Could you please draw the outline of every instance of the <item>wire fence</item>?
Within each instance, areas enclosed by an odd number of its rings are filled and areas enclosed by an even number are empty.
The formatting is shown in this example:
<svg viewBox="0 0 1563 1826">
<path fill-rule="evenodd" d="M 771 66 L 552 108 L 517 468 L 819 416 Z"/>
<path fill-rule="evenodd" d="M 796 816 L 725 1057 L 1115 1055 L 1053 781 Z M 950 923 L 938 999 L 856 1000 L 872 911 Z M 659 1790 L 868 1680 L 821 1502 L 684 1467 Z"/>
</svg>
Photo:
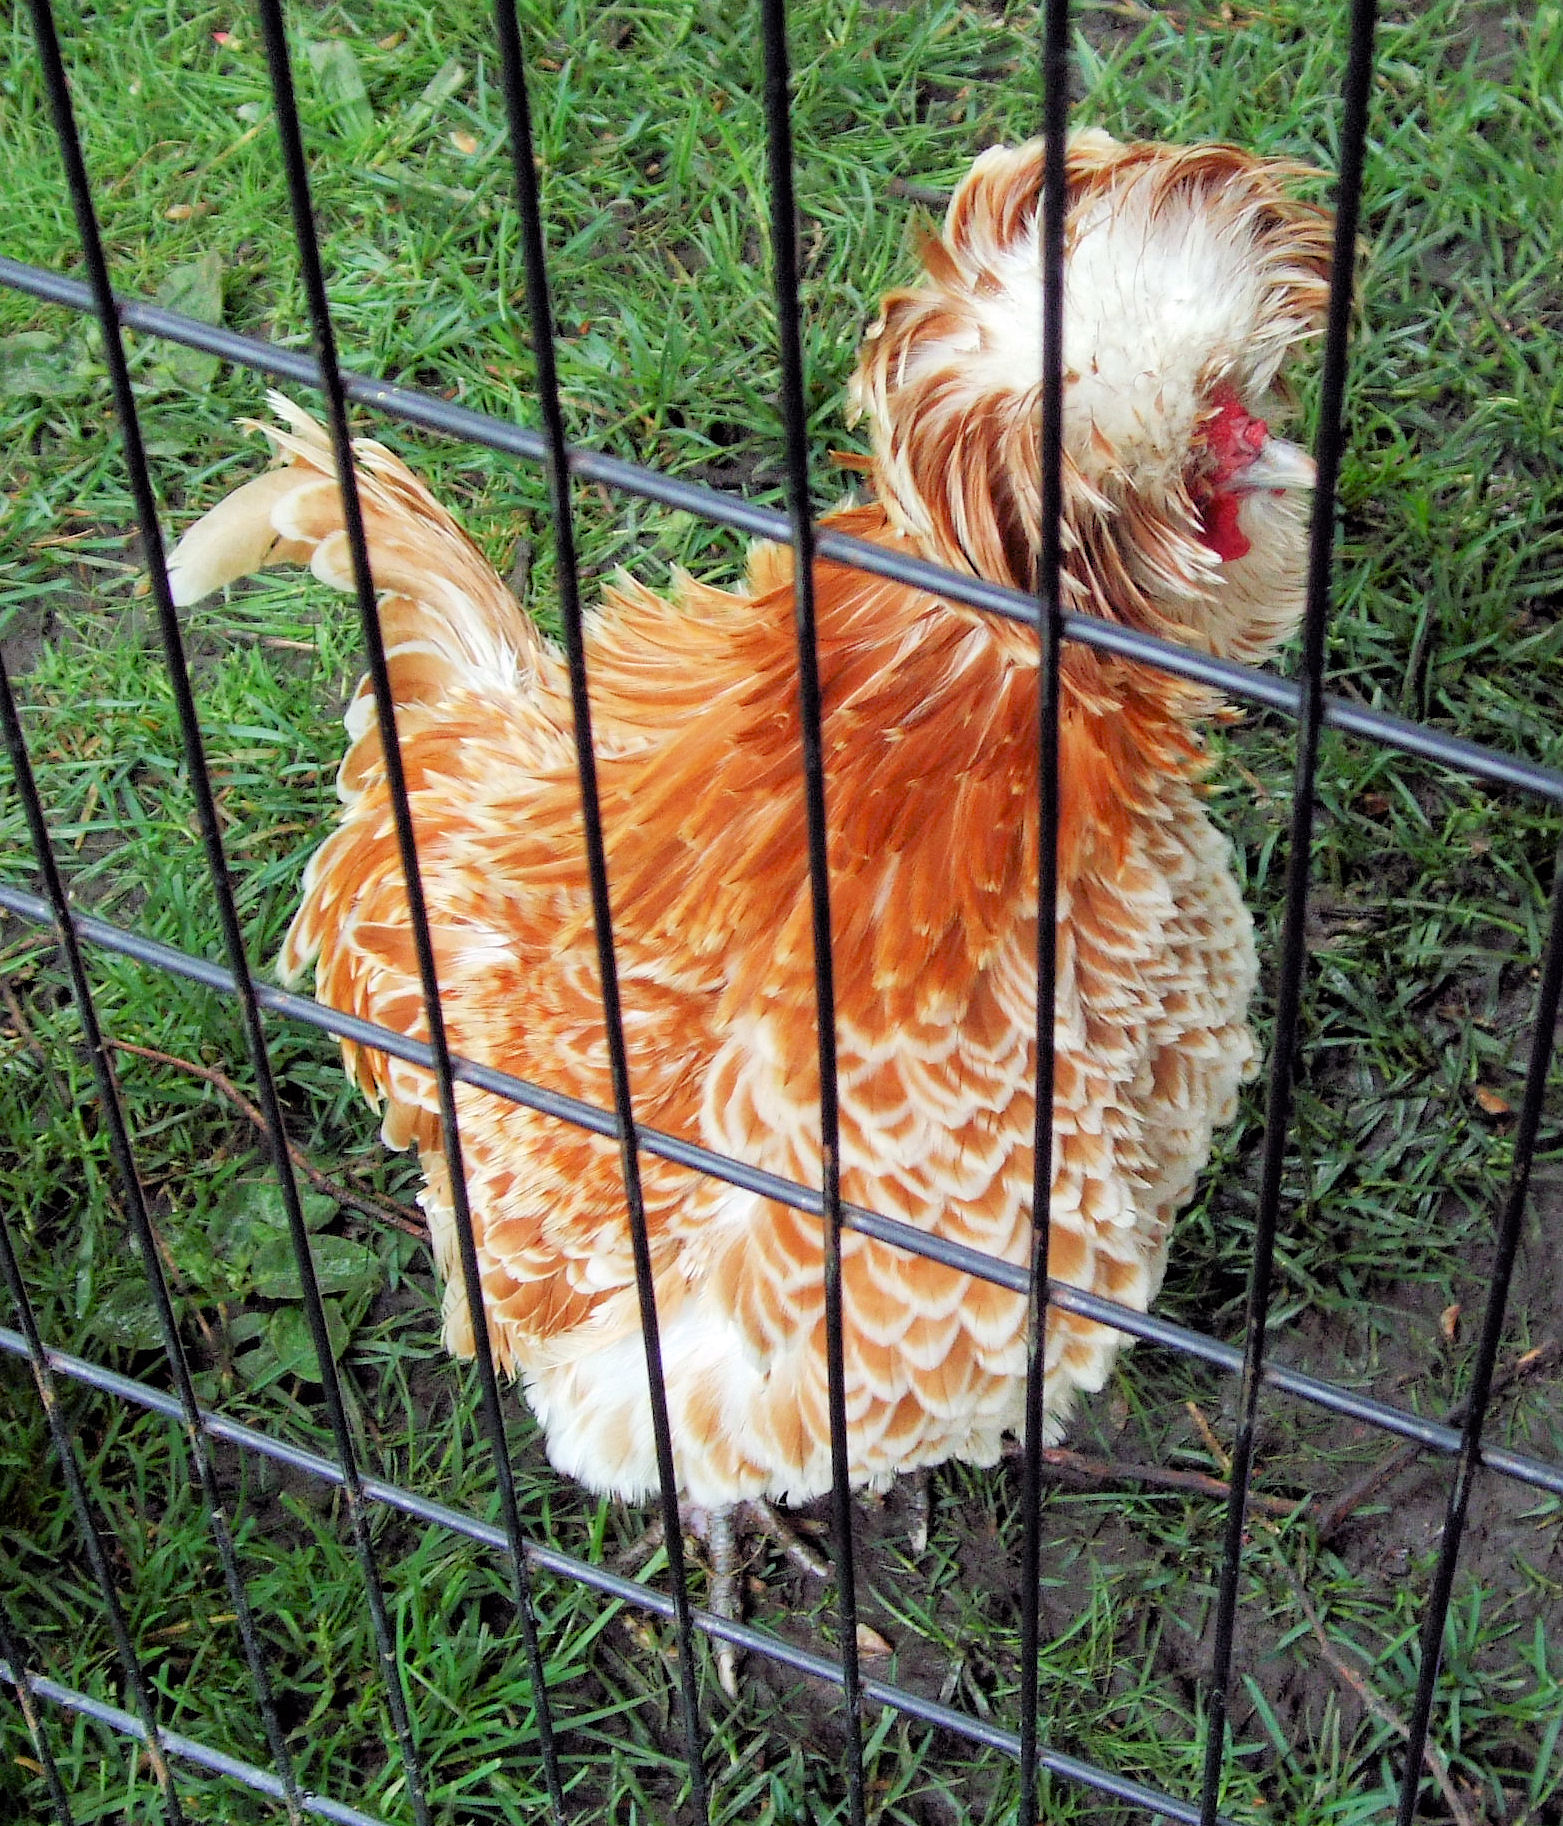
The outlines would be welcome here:
<svg viewBox="0 0 1563 1826">
<path fill-rule="evenodd" d="M 481 1544 L 504 1558 L 535 1697 L 539 1750 L 555 1819 L 569 1819 L 530 1584 L 537 1571 L 673 1622 L 689 1796 L 703 1818 L 710 1805 L 694 1653 L 697 1632 L 724 1640 L 841 1689 L 850 1817 L 867 1817 L 862 1748 L 865 1707 L 890 1708 L 1018 1760 L 1022 1819 L 1036 1819 L 1042 1772 L 1143 1811 L 1145 1815 L 1212 1826 L 1230 1750 L 1227 1715 L 1256 1423 L 1265 1389 L 1362 1423 L 1454 1460 L 1438 1561 L 1423 1607 L 1419 1673 L 1404 1755 L 1399 1826 L 1417 1810 L 1446 1616 L 1478 1467 L 1563 1496 L 1563 1467 L 1492 1443 L 1484 1433 L 1563 986 L 1563 870 L 1557 875 L 1497 1249 L 1461 1427 L 1431 1420 L 1266 1357 L 1305 945 L 1320 730 L 1329 729 L 1563 806 L 1563 774 L 1332 695 L 1323 687 L 1351 305 L 1351 280 L 1373 67 L 1374 0 L 1353 0 L 1301 668 L 1296 681 L 1214 658 L 1061 608 L 1063 149 L 1069 115 L 1066 0 L 1048 0 L 1040 55 L 1047 161 L 1042 210 L 1044 532 L 1038 599 L 819 528 L 812 519 L 799 310 L 784 0 L 761 0 L 789 511 L 781 512 L 566 443 L 528 102 L 526 59 L 512 0 L 494 12 L 537 372 L 541 431 L 499 422 L 437 397 L 344 369 L 337 356 L 280 0 L 258 0 L 314 342 L 311 356 L 195 321 L 141 300 L 115 296 L 110 278 L 50 0 L 29 1 L 84 258 L 85 279 L 0 257 L 0 284 L 97 318 L 217 905 L 226 964 L 180 951 L 74 909 L 57 862 L 9 680 L 0 675 L 0 718 L 35 849 L 42 894 L 0 886 L 0 908 L 42 927 L 53 926 L 85 1035 L 133 1238 L 153 1291 L 172 1392 L 49 1348 L 0 1213 L 0 1253 L 17 1322 L 0 1347 L 29 1362 L 113 1634 L 127 1705 L 116 1707 L 36 1673 L 26 1643 L 0 1613 L 0 1670 L 15 1693 L 58 1819 L 76 1817 L 51 1747 L 52 1715 L 80 1713 L 143 1745 L 170 1822 L 185 1819 L 180 1764 L 195 1763 L 305 1816 L 372 1826 L 375 1818 L 347 1801 L 303 1790 L 289 1748 L 212 1451 L 214 1441 L 288 1466 L 341 1494 L 361 1570 L 408 1806 L 418 1822 L 430 1820 L 426 1771 L 411 1716 L 370 1520 L 381 1507 Z M 635 1120 L 615 967 L 609 884 L 598 808 L 571 491 L 585 481 L 791 545 L 798 559 L 798 675 L 804 728 L 824 1158 L 837 1131 L 825 782 L 810 578 L 816 556 L 914 585 L 1039 631 L 1043 659 L 1036 1186 L 1050 1185 L 1059 651 L 1065 641 L 1146 664 L 1295 719 L 1298 739 L 1261 1186 L 1243 1348 L 1048 1278 L 1048 1226 L 1037 1224 L 1030 1265 L 1012 1265 L 843 1200 L 836 1172 L 803 1186 Z M 429 1037 L 426 1043 L 364 1022 L 256 980 L 234 900 L 122 333 L 129 328 L 323 393 L 339 473 L 353 476 L 349 405 L 545 467 L 553 515 L 614 1105 L 603 1109 L 453 1054 L 446 1033 L 360 508 L 344 490 L 352 567 L 397 824 Z M 483 1415 L 498 1493 L 496 1524 L 364 1472 L 345 1410 L 268 1044 L 268 1021 L 298 1022 L 432 1070 L 438 1085 L 464 1281 L 474 1312 L 482 1296 L 471 1214 L 465 1205 L 456 1088 L 460 1083 L 619 1142 L 656 1430 L 669 1588 L 663 1592 L 526 1538 L 518 1510 L 500 1394 L 483 1324 L 473 1327 Z M 1041 1290 L 1052 1307 L 1154 1342 L 1238 1378 L 1237 1421 L 1207 1685 L 1204 1778 L 1197 1796 L 1163 1793 L 1048 1747 L 1040 1723 Z M 1021 1709 L 1012 1727 L 870 1677 L 858 1665 L 843 1363 L 841 1233 L 853 1230 L 1026 1296 L 1033 1302 L 1022 1474 Z M 680 1164 L 821 1219 L 824 1237 L 839 1661 L 692 1605 L 686 1575 L 639 1165 L 642 1154 Z M 254 1082 L 281 1187 L 334 1448 L 329 1456 L 207 1410 L 198 1402 L 97 1009 L 87 955 L 111 953 L 201 984 L 241 1010 Z M 65 1417 L 61 1384 L 78 1384 L 178 1422 L 187 1440 L 250 1672 L 271 1766 L 258 1767 L 166 1727 L 124 1621 L 117 1572 Z"/>
</svg>

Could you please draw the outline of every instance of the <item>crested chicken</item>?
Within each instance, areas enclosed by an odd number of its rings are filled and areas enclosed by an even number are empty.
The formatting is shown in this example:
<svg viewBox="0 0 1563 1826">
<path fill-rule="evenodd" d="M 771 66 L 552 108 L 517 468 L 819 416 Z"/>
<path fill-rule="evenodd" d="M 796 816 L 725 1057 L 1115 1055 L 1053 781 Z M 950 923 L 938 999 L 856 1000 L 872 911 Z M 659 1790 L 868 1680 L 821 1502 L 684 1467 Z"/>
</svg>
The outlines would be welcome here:
<svg viewBox="0 0 1563 1826">
<path fill-rule="evenodd" d="M 823 559 L 816 578 L 837 1002 L 843 1197 L 1015 1264 L 1030 1259 L 1035 1074 L 1039 654 L 1034 630 Z M 1241 661 L 1271 654 L 1300 615 L 1309 459 L 1269 431 L 1290 354 L 1319 327 L 1328 288 L 1329 218 L 1293 193 L 1302 169 L 1223 146 L 1123 144 L 1092 130 L 1070 141 L 1065 249 L 1065 606 Z M 638 1120 L 809 1185 L 822 1176 L 815 1004 L 790 551 L 762 543 L 731 592 L 680 576 L 670 599 L 623 577 L 587 621 L 587 658 L 632 1095 Z M 1202 806 L 1209 691 L 1074 643 L 1062 659 L 1051 1273 L 1140 1310 L 1160 1287 L 1171 1227 L 1255 1058 L 1246 1018 L 1257 954 L 1227 845 Z M 605 1107 L 612 1102 L 565 667 L 476 548 L 396 456 L 367 440 L 357 446 L 359 484 L 450 1042 L 462 1055 Z M 917 284 L 886 297 L 851 386 L 871 439 L 865 500 L 829 515 L 829 527 L 1025 591 L 1035 588 L 1040 511 L 1040 143 L 986 151 L 957 188 Z M 657 1485 L 648 1387 L 618 1151 L 612 1142 L 463 1083 L 456 1093 L 489 1334 L 498 1365 L 520 1378 L 557 1467 L 595 1490 L 643 1500 Z M 759 1498 L 803 1503 L 831 1483 L 821 1229 L 819 1219 L 649 1154 L 641 1166 L 680 1496 L 710 1512 Z M 954 1458 L 991 1464 L 1023 1415 L 1027 1304 L 1014 1293 L 851 1231 L 841 1239 L 848 1452 L 855 1486 Z M 379 735 L 366 682 L 347 711 L 339 822 L 311 860 L 280 968 L 331 1006 L 419 1038 L 427 1032 Z M 260 566 L 295 560 L 338 589 L 352 587 L 341 500 L 327 439 L 307 414 L 274 395 L 276 467 L 240 488 L 188 531 L 170 561 L 177 601 L 188 603 Z M 424 1069 L 345 1042 L 346 1070 L 382 1116 L 387 1146 L 418 1149 L 450 1350 L 472 1352 L 435 1083 Z M 1122 1334 L 1055 1309 L 1046 1324 L 1046 1428 L 1056 1440 L 1078 1392 L 1102 1387 Z"/>
</svg>

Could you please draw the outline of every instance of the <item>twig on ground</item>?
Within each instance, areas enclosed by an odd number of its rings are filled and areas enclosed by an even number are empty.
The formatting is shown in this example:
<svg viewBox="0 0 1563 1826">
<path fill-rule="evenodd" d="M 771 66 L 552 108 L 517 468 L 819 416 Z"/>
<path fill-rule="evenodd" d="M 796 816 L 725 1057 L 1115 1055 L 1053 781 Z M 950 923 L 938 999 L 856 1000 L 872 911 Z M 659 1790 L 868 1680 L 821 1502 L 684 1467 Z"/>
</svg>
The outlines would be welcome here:
<svg viewBox="0 0 1563 1826">
<path fill-rule="evenodd" d="M 940 189 L 899 178 L 891 178 L 885 186 L 888 194 L 911 201 L 933 209 L 944 210 L 949 201 L 949 193 Z"/>
<path fill-rule="evenodd" d="M 1191 1399 L 1184 1404 L 1205 1446 L 1225 1477 L 1230 1477 L 1231 1456 L 1220 1443 L 1198 1403 Z"/>
<path fill-rule="evenodd" d="M 1413 1463 L 1426 1448 L 1418 1442 L 1409 1442 L 1397 1448 L 1341 1493 L 1316 1520 L 1319 1541 L 1326 1544 L 1369 1498 Z M 1555 1363 L 1563 1352 L 1563 1343 L 1554 1337 L 1533 1348 L 1495 1375 L 1491 1387 L 1491 1395 L 1496 1396 L 1515 1383 Z M 1466 1418 L 1468 1404 L 1463 1401 L 1451 1408 L 1445 1418 L 1445 1425 L 1460 1426 Z"/>
<path fill-rule="evenodd" d="M 1094 1460 L 1063 1448 L 1048 1448 L 1043 1451 L 1043 1460 L 1051 1466 L 1095 1479 L 1132 1481 L 1152 1486 L 1205 1494 L 1224 1499 L 1231 1495 L 1231 1487 L 1228 1481 L 1202 1473 L 1157 1466 Z M 1295 1500 L 1249 1490 L 1249 1506 L 1277 1516 L 1290 1516 L 1298 1506 Z"/>
<path fill-rule="evenodd" d="M 69 1108 L 71 1098 L 55 1072 L 46 1050 L 38 1039 L 24 1008 L 14 991 L 8 977 L 0 974 L 0 994 L 27 1050 L 36 1054 L 56 1096 Z M 188 1290 L 174 1257 L 162 1235 L 152 1223 L 149 1214 L 148 1220 L 152 1238 L 166 1274 L 176 1291 L 184 1295 Z M 198 1304 L 190 1302 L 191 1314 L 209 1348 L 217 1355 L 221 1355 L 217 1339 Z M 124 1044 L 124 1050 L 135 1051 L 145 1050 Z"/>
<path fill-rule="evenodd" d="M 379 1222 L 388 1223 L 421 1240 L 427 1240 L 427 1228 L 408 1207 L 353 1191 L 316 1168 L 303 1151 L 290 1141 L 286 1144 L 290 1159 L 317 1189 L 339 1203 Z M 261 1112 L 222 1071 L 156 1049 L 112 1038 L 106 1043 L 120 1051 L 178 1069 L 207 1082 L 246 1116 L 259 1131 L 265 1134 L 267 1125 Z"/>
<path fill-rule="evenodd" d="M 47 1050 L 40 1041 L 23 1005 L 13 989 L 8 975 L 0 975 L 0 992 L 23 1047 L 36 1058 L 44 1075 L 56 1097 L 66 1109 L 71 1107 L 71 1099 L 64 1084 L 55 1070 Z"/>
<path fill-rule="evenodd" d="M 1041 1457 L 1049 1467 L 1097 1482 L 1129 1482 L 1223 1498 L 1230 1497 L 1231 1484 L 1208 1474 L 1159 1466 L 1095 1459 L 1061 1447 L 1043 1449 Z M 1276 1516 L 1291 1516 L 1298 1507 L 1297 1500 L 1251 1491 L 1248 1499 L 1250 1506 Z M 1005 1456 L 1018 1457 L 1023 1448 L 1016 1442 L 1005 1446 Z"/>
<path fill-rule="evenodd" d="M 1356 1695 L 1370 1713 L 1404 1740 L 1410 1738 L 1409 1726 L 1368 1681 L 1364 1674 L 1345 1660 L 1330 1641 L 1318 1613 L 1284 1555 L 1273 1529 L 1266 1523 L 1266 1529 L 1275 1539 L 1276 1561 L 1306 1619 L 1327 1665 Z M 1424 1744 L 1424 1759 L 1443 1796 L 1455 1826 L 1478 1826 L 1452 1781 L 1447 1760 L 1430 1739 Z"/>
</svg>

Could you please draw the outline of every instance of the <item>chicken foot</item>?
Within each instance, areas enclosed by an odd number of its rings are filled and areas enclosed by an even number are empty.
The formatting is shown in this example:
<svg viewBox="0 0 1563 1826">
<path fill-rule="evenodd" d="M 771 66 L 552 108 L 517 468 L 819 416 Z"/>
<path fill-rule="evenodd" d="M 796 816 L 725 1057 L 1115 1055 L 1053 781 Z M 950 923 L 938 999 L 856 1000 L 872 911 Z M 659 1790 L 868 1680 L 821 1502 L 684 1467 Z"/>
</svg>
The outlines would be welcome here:
<svg viewBox="0 0 1563 1826">
<path fill-rule="evenodd" d="M 765 1499 L 751 1499 L 709 1510 L 692 1507 L 684 1512 L 686 1525 L 706 1545 L 710 1558 L 709 1606 L 716 1615 L 734 1623 L 742 1620 L 740 1541 L 744 1535 L 764 1534 L 779 1546 L 796 1567 L 810 1576 L 823 1579 L 831 1577 L 834 1569 Z M 738 1698 L 737 1669 L 740 1651 L 733 1643 L 718 1638 L 714 1646 L 719 1682 L 731 1701 Z"/>
<path fill-rule="evenodd" d="M 776 1544 L 797 1569 L 813 1578 L 829 1579 L 834 1567 L 789 1524 L 768 1500 L 751 1499 L 718 1508 L 685 1507 L 681 1515 L 686 1530 L 704 1545 L 710 1560 L 709 1609 L 718 1616 L 733 1622 L 742 1621 L 741 1544 L 744 1535 L 764 1535 Z M 620 1571 L 648 1558 L 665 1542 L 664 1523 L 658 1518 L 613 1562 Z M 714 1646 L 719 1680 L 730 1700 L 738 1698 L 737 1667 L 740 1652 L 736 1645 L 719 1639 Z"/>
</svg>

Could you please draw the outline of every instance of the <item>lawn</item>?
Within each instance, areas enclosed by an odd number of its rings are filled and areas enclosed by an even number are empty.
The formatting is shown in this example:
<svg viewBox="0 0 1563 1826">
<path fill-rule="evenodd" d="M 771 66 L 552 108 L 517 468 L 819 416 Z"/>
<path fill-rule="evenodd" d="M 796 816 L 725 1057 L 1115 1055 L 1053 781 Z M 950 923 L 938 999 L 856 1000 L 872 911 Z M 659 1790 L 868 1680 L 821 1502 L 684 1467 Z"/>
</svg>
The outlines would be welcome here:
<svg viewBox="0 0 1563 1826">
<path fill-rule="evenodd" d="M 1330 662 L 1333 691 L 1562 767 L 1563 11 L 1436 1 L 1384 7 L 1373 105 Z M 1526 1047 L 1558 821 L 1539 803 L 1334 735 L 1322 761 L 1303 1040 L 1272 1330 L 1276 1357 L 1433 1416 L 1465 1391 Z M 570 436 L 584 444 L 775 504 L 783 497 L 755 22 L 712 0 L 523 9 Z M 0 632 L 63 866 L 81 907 L 198 955 L 221 950 L 95 329 L 0 288 Z M 349 366 L 535 423 L 516 227 L 487 9 L 470 1 L 356 0 L 291 9 L 297 79 L 337 331 Z M 1339 1500 L 1394 1442 L 1268 1394 L 1242 1600 L 1227 1812 L 1306 1826 L 1387 1818 L 1448 1465 L 1426 1458 L 1346 1508 Z M 805 336 L 816 502 L 835 498 L 846 377 L 881 292 L 908 275 L 919 216 L 983 146 L 1037 129 L 1037 18 L 1025 7 L 806 0 L 792 17 Z M 309 343 L 257 25 L 242 5 L 62 4 L 60 25 L 116 286 L 296 348 Z M 243 1034 L 232 1007 L 195 986 L 98 950 L 89 957 L 120 1080 L 202 1400 L 318 1451 L 329 1439 L 258 1133 L 218 1079 L 248 1089 Z M 1215 1495 L 1074 1470 L 1049 1481 L 1044 1519 L 1045 1737 L 1059 1748 L 1183 1796 L 1198 1792 L 1201 1698 L 1225 1505 Z M 469 1371 L 445 1359 L 408 1161 L 388 1154 L 319 1035 L 271 1024 L 291 1134 L 326 1183 L 309 1204 L 329 1276 L 348 1415 L 366 1470 L 485 1517 L 494 1497 Z M 352 603 L 277 572 L 185 615 L 185 633 L 249 956 L 268 968 L 333 805 L 342 706 L 361 668 Z M 167 1380 L 56 949 L 39 928 L 0 918 L 0 1196 L 49 1342 L 160 1385 Z M 1435 1727 L 1445 1764 L 1426 1816 L 1531 1826 L 1563 1821 L 1563 1508 L 1533 1489 L 1483 1475 L 1451 1620 Z M 393 1822 L 410 1818 L 339 1498 L 273 1462 L 221 1447 L 216 1458 L 302 1783 Z M 1150 7 L 1114 0 L 1079 17 L 1076 117 L 1129 138 L 1217 138 L 1333 167 L 1344 23 L 1334 3 Z M 253 1762 L 268 1759 L 212 1541 L 177 1426 L 76 1386 L 65 1399 L 137 1645 L 168 1725 Z M 436 1820 L 523 1823 L 547 1817 L 530 1690 L 501 1560 L 443 1530 L 378 1511 L 374 1529 Z M 1012 1471 L 950 1467 L 935 1480 L 928 1550 L 912 1552 L 906 1499 L 860 1507 L 862 1613 L 891 1649 L 872 1669 L 1013 1729 L 1018 1681 L 1019 1488 Z M 538 1578 L 538 1612 L 572 1818 L 652 1823 L 688 1819 L 669 1631 L 564 1579 Z M 24 1367 L 0 1357 L 0 1567 L 11 1623 L 51 1678 L 124 1704 L 112 1642 Z M 702 1673 L 715 1820 L 815 1823 L 846 1817 L 835 1697 L 750 1661 L 737 1707 Z M 238 421 L 263 409 L 259 376 L 141 339 L 131 357 L 166 530 L 175 533 L 264 460 Z M 1076 1422 L 1069 1445 L 1092 1462 L 1222 1475 L 1236 1390 L 1212 1369 L 1142 1345 Z M 1520 1451 L 1563 1457 L 1560 1104 L 1549 1104 L 1493 1428 Z M 1159 1311 L 1239 1342 L 1262 1140 L 1257 1088 L 1181 1222 Z M 542 475 L 483 451 L 378 423 L 547 622 L 555 589 Z M 0 23 L 1 254 L 68 271 L 80 258 L 23 12 Z M 869 1708 L 867 1769 L 876 1817 L 908 1826 L 1011 1820 L 1019 1782 L 1006 1758 Z M 1273 973 L 1294 740 L 1286 719 L 1257 712 L 1221 728 L 1212 807 L 1233 838 Z M 660 586 L 677 566 L 730 581 L 743 555 L 734 535 L 632 498 L 575 491 L 587 586 L 621 566 Z M 506 1398 L 526 1531 L 578 1557 L 616 1563 L 644 1521 L 552 1475 L 521 1402 Z M 78 1822 L 158 1818 L 147 1764 L 99 1726 L 45 1714 Z M 772 1559 L 749 1614 L 770 1630 L 829 1648 L 831 1600 Z M 41 1818 L 49 1804 L 19 1714 L 6 1699 L 0 1815 Z M 280 1819 L 261 1797 L 177 1763 L 191 1819 Z M 31 888 L 21 804 L 0 772 L 0 875 Z M 1048 1822 L 1141 1818 L 1055 1781 Z"/>
</svg>

